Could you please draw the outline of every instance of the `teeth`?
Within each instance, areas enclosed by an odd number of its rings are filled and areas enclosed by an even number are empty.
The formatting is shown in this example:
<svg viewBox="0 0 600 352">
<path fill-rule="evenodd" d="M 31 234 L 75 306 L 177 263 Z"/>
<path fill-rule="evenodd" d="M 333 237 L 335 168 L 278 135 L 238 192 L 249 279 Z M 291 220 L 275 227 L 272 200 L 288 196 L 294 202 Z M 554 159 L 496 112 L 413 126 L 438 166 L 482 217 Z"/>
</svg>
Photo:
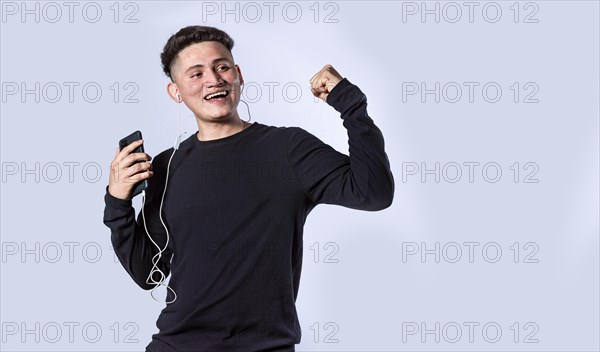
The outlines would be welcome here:
<svg viewBox="0 0 600 352">
<path fill-rule="evenodd" d="M 225 91 L 219 91 L 221 92 L 217 92 L 209 95 L 204 98 L 208 100 L 213 98 L 214 97 L 221 95 L 226 96 L 227 94 L 227 92 Z"/>
</svg>

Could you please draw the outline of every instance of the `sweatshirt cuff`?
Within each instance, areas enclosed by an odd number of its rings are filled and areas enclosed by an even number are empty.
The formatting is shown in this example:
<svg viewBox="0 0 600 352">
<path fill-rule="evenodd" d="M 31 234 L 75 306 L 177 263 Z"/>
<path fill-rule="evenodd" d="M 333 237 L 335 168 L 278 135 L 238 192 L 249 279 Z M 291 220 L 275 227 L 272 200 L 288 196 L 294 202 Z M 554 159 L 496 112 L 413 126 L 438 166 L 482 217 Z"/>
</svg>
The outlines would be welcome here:
<svg viewBox="0 0 600 352">
<path fill-rule="evenodd" d="M 347 108 L 366 99 L 366 97 L 362 91 L 355 85 L 350 82 L 347 78 L 343 78 L 338 84 L 336 84 L 327 97 L 326 102 L 339 112 L 343 114 Z"/>
<path fill-rule="evenodd" d="M 130 199 L 125 200 L 123 199 L 117 198 L 111 195 L 108 191 L 108 184 L 106 187 L 106 191 L 104 199 L 106 205 L 116 209 L 127 210 L 129 210 L 132 206 L 132 200 Z"/>
</svg>

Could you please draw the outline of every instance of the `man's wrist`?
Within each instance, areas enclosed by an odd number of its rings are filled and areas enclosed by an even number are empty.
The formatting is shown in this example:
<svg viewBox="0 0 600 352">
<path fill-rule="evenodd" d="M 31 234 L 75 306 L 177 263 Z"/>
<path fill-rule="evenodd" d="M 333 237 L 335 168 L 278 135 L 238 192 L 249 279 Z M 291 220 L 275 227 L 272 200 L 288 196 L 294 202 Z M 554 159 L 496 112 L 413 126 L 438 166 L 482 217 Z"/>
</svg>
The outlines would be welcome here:
<svg viewBox="0 0 600 352">
<path fill-rule="evenodd" d="M 346 109 L 350 106 L 361 102 L 367 98 L 359 88 L 359 87 L 351 83 L 347 78 L 343 78 L 331 91 L 328 96 L 326 101 L 332 107 L 339 112 L 343 114 Z"/>
<path fill-rule="evenodd" d="M 132 206 L 132 200 L 130 199 L 126 199 L 118 198 L 114 196 L 109 192 L 109 188 L 107 184 L 106 189 L 105 197 L 104 197 L 106 205 L 110 206 L 114 208 L 120 208 L 124 209 L 128 208 Z"/>
<path fill-rule="evenodd" d="M 347 85 L 351 85 L 347 78 L 344 77 L 332 88 L 327 97 L 326 102 L 330 105 L 336 100 L 341 90 L 345 90 L 344 89 Z"/>
</svg>

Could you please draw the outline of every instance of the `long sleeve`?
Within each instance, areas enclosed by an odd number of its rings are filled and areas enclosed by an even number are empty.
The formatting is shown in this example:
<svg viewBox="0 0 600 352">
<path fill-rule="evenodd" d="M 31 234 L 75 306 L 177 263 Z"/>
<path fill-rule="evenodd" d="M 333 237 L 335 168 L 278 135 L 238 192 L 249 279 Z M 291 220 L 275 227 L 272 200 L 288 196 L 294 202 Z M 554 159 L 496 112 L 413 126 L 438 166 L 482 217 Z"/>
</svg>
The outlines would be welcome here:
<svg viewBox="0 0 600 352">
<path fill-rule="evenodd" d="M 131 199 L 125 200 L 117 198 L 111 195 L 106 187 L 104 216 L 103 222 L 111 231 L 111 241 L 117 257 L 122 265 L 137 284 L 144 289 L 153 289 L 156 284 L 148 284 L 147 280 L 153 266 L 152 261 L 154 256 L 158 253 L 158 249 L 149 238 L 146 232 L 141 210 L 136 221 Z M 147 228 L 154 241 L 163 249 L 166 241 L 166 232 L 158 215 L 162 193 L 164 188 L 165 172 L 164 158 L 160 155 L 153 159 L 153 167 L 154 175 L 148 180 L 149 184 L 146 190 L 144 212 Z M 170 244 L 162 254 L 158 267 L 163 272 L 165 277 L 169 275 L 172 252 Z M 161 277 L 156 271 L 153 275 L 154 280 L 159 281 Z M 165 218 L 163 209 L 163 219 Z"/>
<path fill-rule="evenodd" d="M 309 198 L 315 203 L 336 204 L 355 209 L 372 211 L 385 209 L 392 204 L 394 192 L 394 181 L 389 162 L 385 152 L 383 135 L 367 113 L 367 98 L 361 90 L 344 78 L 332 89 L 327 98 L 327 103 L 340 113 L 349 138 L 349 156 L 340 153 L 311 134 L 300 128 L 292 128 L 292 132 L 287 139 L 286 149 L 287 157 L 294 175 Z"/>
</svg>

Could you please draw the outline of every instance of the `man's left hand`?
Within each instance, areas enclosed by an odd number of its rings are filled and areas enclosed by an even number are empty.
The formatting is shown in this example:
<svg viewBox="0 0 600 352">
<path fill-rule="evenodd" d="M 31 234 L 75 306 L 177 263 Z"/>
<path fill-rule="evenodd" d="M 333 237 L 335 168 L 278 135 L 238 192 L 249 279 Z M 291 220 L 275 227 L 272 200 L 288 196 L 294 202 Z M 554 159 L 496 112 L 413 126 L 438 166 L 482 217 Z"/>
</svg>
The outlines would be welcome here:
<svg viewBox="0 0 600 352">
<path fill-rule="evenodd" d="M 310 81 L 311 87 L 311 91 L 313 95 L 320 98 L 326 102 L 327 97 L 332 90 L 343 78 L 333 67 L 332 65 L 327 64 L 317 73 L 312 77 Z"/>
</svg>

